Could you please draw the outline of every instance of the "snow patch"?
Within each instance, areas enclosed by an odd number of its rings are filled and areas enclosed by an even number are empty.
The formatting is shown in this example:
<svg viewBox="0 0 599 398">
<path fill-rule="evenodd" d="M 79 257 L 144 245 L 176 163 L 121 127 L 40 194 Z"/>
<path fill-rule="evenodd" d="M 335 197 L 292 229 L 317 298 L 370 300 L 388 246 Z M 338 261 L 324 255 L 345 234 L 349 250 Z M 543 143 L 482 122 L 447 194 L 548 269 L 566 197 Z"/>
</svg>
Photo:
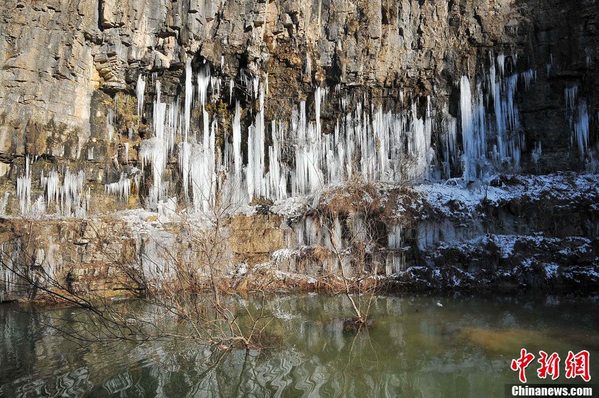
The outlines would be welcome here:
<svg viewBox="0 0 599 398">
<path fill-rule="evenodd" d="M 553 279 L 557 278 L 558 271 L 560 267 L 559 266 L 558 264 L 551 263 L 549 264 L 545 264 L 544 268 L 545 274 L 548 279 Z"/>
</svg>

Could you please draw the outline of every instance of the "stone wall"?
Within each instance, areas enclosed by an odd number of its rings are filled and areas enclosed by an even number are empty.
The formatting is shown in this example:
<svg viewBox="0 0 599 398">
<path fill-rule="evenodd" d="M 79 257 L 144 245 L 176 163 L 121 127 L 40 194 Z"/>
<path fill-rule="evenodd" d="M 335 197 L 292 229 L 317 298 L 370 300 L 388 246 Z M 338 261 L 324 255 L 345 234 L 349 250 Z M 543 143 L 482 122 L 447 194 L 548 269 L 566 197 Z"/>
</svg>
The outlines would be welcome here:
<svg viewBox="0 0 599 398">
<path fill-rule="evenodd" d="M 50 277 L 64 288 L 110 298 L 131 295 L 146 282 L 169 274 L 172 267 L 191 266 L 208 279 L 210 266 L 203 251 L 215 249 L 216 270 L 234 286 L 265 289 L 301 288 L 314 290 L 341 283 L 341 276 L 362 280 L 374 275 L 396 289 L 467 289 L 471 290 L 502 289 L 509 291 L 532 289 L 556 292 L 595 292 L 599 284 L 599 177 L 595 174 L 580 175 L 572 173 L 546 176 L 499 178 L 486 187 L 465 187 L 440 183 L 411 187 L 359 186 L 336 188 L 315 199 L 310 197 L 303 206 L 259 206 L 259 212 L 222 217 L 218 220 L 220 231 L 215 235 L 204 220 L 174 216 L 170 219 L 152 212 L 133 210 L 82 219 L 70 218 L 25 219 L 0 217 L 0 301 L 44 297 L 43 286 L 57 286 L 46 281 Z M 12 269 L 40 284 L 36 290 L 11 273 Z"/>
<path fill-rule="evenodd" d="M 562 118 L 564 87 L 577 82 L 589 104 L 594 142 L 597 134 L 598 14 L 594 0 L 577 2 L 524 0 L 471 1 L 351 1 L 345 0 L 216 2 L 201 0 L 184 1 L 142 0 L 59 1 L 7 0 L 0 7 L 0 67 L 0 157 L 6 170 L 16 158 L 25 154 L 99 163 L 94 167 L 108 169 L 130 139 L 120 136 L 127 128 L 127 108 L 119 107 L 134 90 L 139 73 L 156 73 L 169 84 L 163 92 L 175 93 L 188 58 L 222 67 L 223 78 L 239 80 L 241 71 L 256 76 L 269 76 L 268 118 L 285 115 L 299 99 L 310 99 L 314 86 L 341 84 L 349 90 L 364 91 L 392 106 L 399 106 L 399 89 L 410 95 L 433 95 L 447 100 L 453 113 L 459 76 L 479 74 L 489 63 L 490 51 L 517 57 L 517 69 L 534 68 L 540 76 L 550 69 L 550 78 L 535 86 L 522 111 L 528 141 L 542 140 L 546 157 L 542 169 L 553 170 L 576 167 L 575 157 L 563 159 L 568 150 L 569 132 L 566 119 Z M 117 106 L 117 133 L 107 139 L 106 110 Z M 128 148 L 133 160 L 135 139 Z M 93 157 L 87 154 L 92 146 L 98 147 Z"/>
<path fill-rule="evenodd" d="M 205 258 L 195 252 L 204 244 L 212 242 L 201 233 L 189 235 L 183 232 L 182 223 L 163 222 L 151 213 L 136 212 L 114 216 L 94 217 L 86 219 L 23 220 L 19 219 L 0 219 L 0 302 L 18 299 L 48 299 L 44 287 L 56 291 L 65 290 L 105 298 L 132 296 L 141 287 L 139 274 L 150 280 L 156 274 L 156 268 L 165 268 L 159 272 L 169 272 L 168 267 L 191 263 L 207 275 L 209 271 Z M 284 247 L 291 234 L 281 228 L 281 218 L 276 216 L 252 215 L 223 220 L 224 228 L 219 235 L 223 240 L 223 252 L 218 255 L 223 263 L 218 265 L 218 274 L 225 277 L 234 275 L 237 264 L 253 265 L 269 261 L 272 253 Z M 27 281 L 35 282 L 39 287 L 33 288 Z"/>
</svg>

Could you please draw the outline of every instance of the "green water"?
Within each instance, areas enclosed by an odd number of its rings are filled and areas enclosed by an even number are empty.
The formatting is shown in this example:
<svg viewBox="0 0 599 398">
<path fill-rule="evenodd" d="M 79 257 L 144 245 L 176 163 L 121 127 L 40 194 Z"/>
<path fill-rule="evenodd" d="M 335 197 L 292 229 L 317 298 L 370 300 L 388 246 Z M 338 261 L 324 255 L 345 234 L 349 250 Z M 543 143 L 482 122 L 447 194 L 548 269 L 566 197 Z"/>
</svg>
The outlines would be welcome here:
<svg viewBox="0 0 599 398">
<path fill-rule="evenodd" d="M 46 326 L 48 319 L 77 314 L 74 309 L 23 311 L 11 306 L 0 306 L 0 397 L 64 396 L 167 397 L 207 396 L 362 397 L 376 396 L 431 397 L 504 397 L 504 384 L 517 382 L 517 376 L 508 366 L 522 346 L 537 354 L 539 349 L 558 352 L 564 362 L 568 349 L 577 352 L 585 348 L 591 352 L 591 376 L 599 378 L 599 299 L 533 298 L 492 298 L 382 297 L 376 300 L 370 313 L 375 324 L 357 334 L 343 330 L 343 319 L 353 315 L 348 300 L 343 297 L 303 295 L 297 296 L 273 297 L 268 303 L 278 317 L 269 325 L 269 332 L 281 338 L 272 348 L 251 351 L 235 350 L 228 352 L 183 341 L 171 340 L 140 343 L 93 343 L 77 344 Z M 527 369 L 528 380 L 536 383 L 536 363 Z"/>
</svg>

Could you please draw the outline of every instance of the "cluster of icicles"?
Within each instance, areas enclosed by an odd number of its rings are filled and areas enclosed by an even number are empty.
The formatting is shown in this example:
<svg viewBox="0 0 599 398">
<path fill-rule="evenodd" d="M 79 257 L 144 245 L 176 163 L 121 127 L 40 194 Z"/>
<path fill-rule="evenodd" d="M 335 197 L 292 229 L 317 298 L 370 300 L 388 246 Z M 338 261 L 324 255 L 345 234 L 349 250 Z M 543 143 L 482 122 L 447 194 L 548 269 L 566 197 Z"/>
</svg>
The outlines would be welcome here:
<svg viewBox="0 0 599 398">
<path fill-rule="evenodd" d="M 40 185 L 43 191 L 36 199 L 32 198 L 32 185 L 31 162 L 28 156 L 25 159 L 24 174 L 17 178 L 16 190 L 19 203 L 20 214 L 27 217 L 38 218 L 50 213 L 51 207 L 57 215 L 69 217 L 83 217 L 87 214 L 88 204 L 90 200 L 90 192 L 84 188 L 85 182 L 85 173 L 82 171 L 72 173 L 67 167 L 62 175 L 53 169 L 47 176 L 42 172 L 40 178 Z"/>
<path fill-rule="evenodd" d="M 593 163 L 592 155 L 588 150 L 589 148 L 589 136 L 590 132 L 589 127 L 589 118 L 587 102 L 583 98 L 579 98 L 578 93 L 578 86 L 574 85 L 566 88 L 565 91 L 566 113 L 572 129 L 572 145 L 577 147 L 579 155 L 581 160 L 585 160 L 585 154 L 591 156 L 586 161 Z"/>
<path fill-rule="evenodd" d="M 208 64 L 203 64 L 195 74 L 189 61 L 186 66 L 184 98 L 167 103 L 163 102 L 160 81 L 155 81 L 156 91 L 152 115 L 154 136 L 141 144 L 140 154 L 144 167 L 151 167 L 152 182 L 147 203 L 153 209 L 173 195 L 165 175 L 168 159 L 176 154 L 182 181 L 182 194 L 196 211 L 207 211 L 214 203 L 217 192 L 228 195 L 232 203 L 245 204 L 256 198 L 275 200 L 313 193 L 329 185 L 340 184 L 357 176 L 364 180 L 394 183 L 405 181 L 456 177 L 452 172 L 469 180 L 480 178 L 499 168 L 518 171 L 522 151 L 525 147 L 515 96 L 518 89 L 526 90 L 537 76 L 533 70 L 511 75 L 505 75 L 505 56 L 499 55 L 493 61 L 488 73 L 474 87 L 466 75 L 460 79 L 460 116 L 458 121 L 445 108 L 436 111 L 431 98 L 426 98 L 426 110 L 419 112 L 416 100 L 402 112 L 396 113 L 360 103 L 350 110 L 339 89 L 316 88 L 314 95 L 314 119 L 309 121 L 305 101 L 300 102 L 288 121 L 266 121 L 264 115 L 269 80 L 246 79 L 247 91 L 259 105 L 246 134 L 242 134 L 240 104 L 236 102 L 231 128 L 223 145 L 216 144 L 220 126 L 205 108 L 208 103 L 226 97 L 221 92 L 221 80 L 212 76 Z M 333 131 L 322 131 L 321 109 L 326 101 L 339 101 L 344 113 L 338 119 Z M 137 91 L 140 113 L 144 108 L 145 79 L 140 76 Z M 200 110 L 201 124 L 194 127 L 191 116 L 193 110 Z M 234 81 L 229 82 L 229 101 L 233 101 Z M 432 142 L 435 135 L 442 137 L 439 143 Z M 458 143 L 458 131 L 463 139 Z"/>
<path fill-rule="evenodd" d="M 317 192 L 327 186 L 341 184 L 356 177 L 366 181 L 393 183 L 461 177 L 468 181 L 487 177 L 498 170 L 518 172 L 526 144 L 515 99 L 517 92 L 527 90 L 537 77 L 534 70 L 511 74 L 506 73 L 507 58 L 501 54 L 492 58 L 488 71 L 474 83 L 465 75 L 460 80 L 459 116 L 455 118 L 449 113 L 447 105 L 437 105 L 433 98 L 415 99 L 400 112 L 393 112 L 361 102 L 351 107 L 339 88 L 316 88 L 314 94 L 314 117 L 310 120 L 305 100 L 299 103 L 288 120 L 266 121 L 264 112 L 268 96 L 268 79 L 249 78 L 243 73 L 239 83 L 250 98 L 258 103 L 257 109 L 250 117 L 254 119 L 246 131 L 242 131 L 242 109 L 234 94 L 236 83 L 231 79 L 226 88 L 221 79 L 212 75 L 209 65 L 205 63 L 195 70 L 189 60 L 186 65 L 183 96 L 164 102 L 161 82 L 154 76 L 155 93 L 151 113 L 145 116 L 152 121 L 152 137 L 142 141 L 139 150 L 142 168 L 150 168 L 151 180 L 145 182 L 149 188 L 145 204 L 149 209 L 159 209 L 172 204 L 176 207 L 176 197 L 183 197 L 187 205 L 197 212 L 206 212 L 213 208 L 217 197 L 226 198 L 228 203 L 241 206 L 260 198 L 274 201 Z M 74 174 L 65 169 L 61 183 L 56 172 L 41 177 L 44 194 L 35 201 L 31 200 L 31 177 L 28 161 L 23 174 L 17 181 L 17 192 L 22 215 L 44 214 L 49 204 L 55 203 L 56 213 L 67 216 L 85 215 L 88 200 L 83 192 L 84 172 Z M 574 87 L 566 90 L 566 105 L 572 125 L 573 142 L 583 159 L 589 148 L 589 125 L 586 102 L 578 98 Z M 106 185 L 106 192 L 127 199 L 134 183 L 139 188 L 139 175 L 122 174 L 118 181 Z M 216 114 L 209 112 L 208 105 L 220 101 L 235 102 L 229 131 L 224 132 Z M 330 131 L 324 131 L 320 112 L 328 101 L 338 101 L 342 113 Z M 140 74 L 136 90 L 139 114 L 150 113 L 144 104 L 147 81 Z M 171 176 L 167 174 L 167 165 L 176 158 L 181 179 L 178 192 Z M 530 143 L 533 162 L 538 161 L 542 153 L 541 143 Z M 420 110 L 418 104 L 426 104 Z"/>
</svg>

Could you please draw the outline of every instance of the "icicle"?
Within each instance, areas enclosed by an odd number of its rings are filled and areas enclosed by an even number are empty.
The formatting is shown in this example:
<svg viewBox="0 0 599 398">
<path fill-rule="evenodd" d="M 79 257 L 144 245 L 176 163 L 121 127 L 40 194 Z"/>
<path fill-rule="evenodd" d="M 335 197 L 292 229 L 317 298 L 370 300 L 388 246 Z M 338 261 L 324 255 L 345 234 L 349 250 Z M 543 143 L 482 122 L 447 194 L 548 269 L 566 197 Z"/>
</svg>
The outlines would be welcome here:
<svg viewBox="0 0 599 398">
<path fill-rule="evenodd" d="M 335 217 L 332 230 L 333 232 L 332 240 L 335 245 L 335 247 L 339 248 L 343 247 L 342 234 L 342 227 L 338 217 L 336 215 Z"/>
<path fill-rule="evenodd" d="M 179 164 L 182 175 L 183 192 L 186 198 L 188 197 L 189 189 L 190 174 L 191 152 L 191 144 L 186 141 L 180 144 L 179 155 Z"/>
<path fill-rule="evenodd" d="M 138 77 L 137 85 L 136 85 L 137 107 L 137 112 L 139 116 L 143 116 L 144 100 L 145 91 L 146 83 L 145 78 L 141 73 Z"/>
<path fill-rule="evenodd" d="M 186 198 L 188 197 L 190 176 L 190 143 L 188 142 L 190 129 L 191 117 L 191 111 L 193 99 L 193 92 L 191 59 L 187 60 L 186 67 L 185 93 L 184 112 L 184 133 L 183 140 L 180 145 L 179 154 L 179 164 L 182 175 L 183 192 Z M 202 104 L 204 104 L 205 98 L 205 92 L 203 95 Z M 200 88 L 200 96 L 202 99 L 202 92 Z"/>
<path fill-rule="evenodd" d="M 254 197 L 261 197 L 265 192 L 265 186 L 263 176 L 264 172 L 265 158 L 264 154 L 265 132 L 264 107 L 264 87 L 260 84 L 259 105 L 259 110 L 255 119 L 254 125 L 250 126 L 248 133 L 248 164 L 246 173 L 247 177 L 248 193 L 250 200 Z"/>
<path fill-rule="evenodd" d="M 207 97 L 208 87 L 210 83 L 210 69 L 209 65 L 205 64 L 200 69 L 197 75 L 198 95 L 201 105 L 205 105 L 207 101 Z"/>
<path fill-rule="evenodd" d="M 547 65 L 546 63 L 546 73 L 547 77 L 550 77 L 552 75 L 555 68 L 553 56 L 553 54 L 550 54 L 550 61 Z"/>
<path fill-rule="evenodd" d="M 256 77 L 255 77 L 252 82 L 253 85 L 251 86 L 253 87 L 252 92 L 255 99 L 258 98 L 259 93 L 258 88 L 259 90 L 259 79 Z"/>
<path fill-rule="evenodd" d="M 206 91 L 202 92 L 203 88 L 200 92 L 200 97 L 204 96 L 204 100 L 201 99 L 203 123 L 201 143 L 185 142 L 181 143 L 179 154 L 179 161 L 183 176 L 183 180 L 184 190 L 187 195 L 188 185 L 191 182 L 191 199 L 194 211 L 207 213 L 214 204 L 217 186 L 216 167 L 217 160 L 216 155 L 216 143 L 217 125 L 216 120 L 210 121 L 210 116 L 203 106 L 207 100 Z M 201 75 L 198 75 L 198 80 L 202 79 Z M 202 83 L 198 86 L 203 87 L 204 83 Z"/>
<path fill-rule="evenodd" d="M 6 300 L 8 294 L 14 291 L 16 284 L 18 280 L 16 275 L 11 268 L 15 268 L 15 260 L 14 255 L 10 255 L 7 253 L 5 253 L 5 243 L 0 243 L 0 259 L 4 265 L 0 267 L 0 302 Z M 18 242 L 17 245 L 15 252 L 20 252 L 21 248 Z"/>
<path fill-rule="evenodd" d="M 46 204 L 44 200 L 43 196 L 38 196 L 38 197 L 34 203 L 32 204 L 30 212 L 30 217 L 35 218 L 42 218 L 46 213 Z"/>
<path fill-rule="evenodd" d="M 235 176 L 236 179 L 239 183 L 241 180 L 241 172 L 243 164 L 242 162 L 241 147 L 241 111 L 239 101 L 237 101 L 236 104 L 234 117 L 232 125 L 233 141 L 234 164 Z"/>
<path fill-rule="evenodd" d="M 412 124 L 413 146 L 412 151 L 416 158 L 416 167 L 412 172 L 410 178 L 419 179 L 427 177 L 429 173 L 429 167 L 431 160 L 431 153 L 430 149 L 431 141 L 432 127 L 430 102 L 427 98 L 427 111 L 424 119 L 418 118 L 417 113 L 416 103 L 413 103 L 412 108 Z"/>
<path fill-rule="evenodd" d="M 217 99 L 220 98 L 221 80 L 219 77 L 214 76 L 210 78 L 210 82 L 212 97 Z"/>
<path fill-rule="evenodd" d="M 467 76 L 462 76 L 460 83 L 460 109 L 462 134 L 464 153 L 463 157 L 464 165 L 464 179 L 469 180 L 476 179 L 477 175 L 477 162 L 480 156 L 478 137 L 475 130 L 474 121 L 474 116 L 472 108 L 472 95 L 469 80 Z"/>
<path fill-rule="evenodd" d="M 534 164 L 538 165 L 542 155 L 542 145 L 540 141 L 536 143 L 535 143 L 534 147 L 531 153 L 531 158 Z"/>
<path fill-rule="evenodd" d="M 42 177 L 41 185 L 45 189 L 46 193 L 47 204 L 50 205 L 53 203 L 56 203 L 56 212 L 61 214 L 61 187 L 60 178 L 58 172 L 53 169 L 47 177 Z"/>
<path fill-rule="evenodd" d="M 322 240 L 321 234 L 323 230 L 321 226 L 319 221 L 310 216 L 306 217 L 295 226 L 299 246 L 312 246 L 321 244 Z"/>
<path fill-rule="evenodd" d="M 495 105 L 496 131 L 498 150 L 497 156 L 500 162 L 507 161 L 511 161 L 514 166 L 518 168 L 521 148 L 519 126 L 520 128 L 519 114 L 515 102 L 515 95 L 517 87 L 518 76 L 514 74 L 504 80 L 500 80 L 493 93 Z"/>
<path fill-rule="evenodd" d="M 501 53 L 497 55 L 497 63 L 499 70 L 500 77 L 502 77 L 504 75 L 505 69 L 505 55 L 502 53 Z"/>
<path fill-rule="evenodd" d="M 578 106 L 578 110 L 576 119 L 574 123 L 573 132 L 573 139 L 576 143 L 578 148 L 578 152 L 581 160 L 583 160 L 585 156 L 587 149 L 589 145 L 589 122 L 588 109 L 586 101 L 581 100 Z"/>
<path fill-rule="evenodd" d="M 386 262 L 386 274 L 389 275 L 400 272 L 404 269 L 405 263 L 405 256 L 402 251 L 403 246 L 402 235 L 402 227 L 398 225 L 395 225 L 389 228 L 388 237 L 388 249 L 390 249 L 387 255 Z"/>
<path fill-rule="evenodd" d="M 317 87 L 315 93 L 315 106 L 316 128 L 316 134 L 320 135 L 321 133 L 321 103 L 324 99 L 325 92 L 319 87 Z"/>
<path fill-rule="evenodd" d="M 281 161 L 281 144 L 284 140 L 283 126 L 272 121 L 272 137 L 273 145 L 269 149 L 269 170 L 268 175 L 269 179 L 268 192 L 268 196 L 274 199 L 284 199 L 287 195 L 287 177 L 288 173 Z"/>
<path fill-rule="evenodd" d="M 124 159 L 126 164 L 130 163 L 129 162 L 129 143 L 124 143 Z"/>
<path fill-rule="evenodd" d="M 444 173 L 447 178 L 451 178 L 452 176 L 451 169 L 452 171 L 451 165 L 456 163 L 458 151 L 457 150 L 457 120 L 449 114 L 449 113 L 446 107 L 443 111 L 443 113 L 446 117 L 445 125 L 447 130 L 444 136 L 444 152 L 443 150 L 445 167 Z"/>
<path fill-rule="evenodd" d="M 9 192 L 5 192 L 2 198 L 1 200 L 0 198 L 0 215 L 6 215 L 6 209 L 8 204 L 9 196 L 10 198 L 10 194 Z"/>
<path fill-rule="evenodd" d="M 528 70 L 521 73 L 521 76 L 524 81 L 525 89 L 527 90 L 530 88 L 531 84 L 535 79 L 536 81 L 536 73 L 532 68 Z"/>
<path fill-rule="evenodd" d="M 209 212 L 211 204 L 213 204 L 213 199 L 216 181 L 214 170 L 214 159 L 210 151 L 211 147 L 196 147 L 193 151 L 199 155 L 191 159 L 191 176 L 193 197 L 194 209 L 200 212 Z"/>
<path fill-rule="evenodd" d="M 294 195 L 302 195 L 317 191 L 321 188 L 323 181 L 321 166 L 322 136 L 317 133 L 320 123 L 320 115 L 317 116 L 317 124 L 310 123 L 306 123 L 306 112 L 305 101 L 300 102 L 299 120 L 295 128 L 297 143 L 295 155 L 296 163 L 294 191 Z M 316 106 L 318 107 L 321 100 L 320 91 L 318 89 L 315 95 Z"/>
<path fill-rule="evenodd" d="M 311 58 L 309 54 L 306 54 L 306 60 L 305 64 L 304 75 L 309 78 L 311 78 L 312 74 L 312 65 Z"/>
<path fill-rule="evenodd" d="M 584 160 L 589 144 L 589 122 L 588 107 L 586 101 L 582 99 L 578 99 L 578 85 L 574 85 L 565 88 L 564 94 L 566 106 L 566 114 L 570 121 L 572 132 L 572 144 L 577 146 L 578 152 L 581 160 Z"/>
<path fill-rule="evenodd" d="M 112 141 L 114 134 L 115 130 L 114 123 L 114 113 L 113 109 L 108 109 L 107 115 L 106 118 L 106 126 L 108 138 L 108 141 Z"/>
<path fill-rule="evenodd" d="M 86 217 L 89 200 L 89 196 L 84 194 L 85 174 L 82 170 L 76 173 L 72 173 L 66 168 L 62 182 L 61 184 L 59 172 L 52 170 L 46 178 L 42 173 L 40 181 L 42 186 L 45 191 L 46 202 L 48 206 L 55 204 L 56 214 L 68 217 Z M 41 201 L 38 207 L 41 208 Z"/>
<path fill-rule="evenodd" d="M 579 86 L 575 85 L 574 86 L 568 87 L 565 88 L 565 94 L 566 110 L 570 112 L 574 110 L 575 109 L 578 91 L 578 87 Z"/>
<path fill-rule="evenodd" d="M 24 173 L 21 177 L 17 177 L 17 183 L 16 187 L 17 195 L 19 201 L 19 205 L 21 216 L 27 216 L 31 207 L 31 176 L 29 156 L 26 154 L 25 161 L 25 169 Z"/>
<path fill-rule="evenodd" d="M 264 87 L 265 95 L 268 96 L 269 92 L 269 76 L 267 72 L 265 78 Z"/>
<path fill-rule="evenodd" d="M 389 231 L 388 236 L 388 248 L 396 250 L 401 249 L 403 245 L 402 242 L 402 227 L 398 225 L 394 225 Z"/>
<path fill-rule="evenodd" d="M 486 174 L 491 166 L 517 168 L 524 143 L 515 99 L 518 88 L 528 89 L 535 78 L 535 71 L 528 70 L 518 74 L 506 75 L 506 57 L 501 54 L 494 58 L 487 75 L 478 82 L 471 82 L 466 75 L 460 81 L 460 120 L 452 117 L 446 108 L 436 109 L 431 98 L 426 98 L 426 109 L 420 110 L 418 104 L 423 100 L 405 98 L 406 109 L 396 113 L 371 104 L 366 96 L 357 100 L 343 96 L 340 86 L 334 88 L 344 113 L 333 125 L 334 131 L 325 131 L 321 115 L 327 99 L 327 88 L 316 87 L 314 94 L 314 120 L 308 120 L 306 103 L 302 102 L 293 111 L 289 123 L 279 120 L 265 121 L 264 102 L 268 92 L 268 76 L 263 82 L 241 70 L 239 79 L 249 96 L 258 100 L 259 108 L 247 133 L 247 163 L 244 165 L 240 104 L 236 103 L 231 129 L 232 140 L 225 140 L 223 151 L 216 147 L 216 117 L 212 120 L 204 105 L 219 97 L 222 83 L 219 77 L 210 76 L 210 69 L 206 61 L 197 73 L 197 94 L 193 90 L 191 61 L 186 62 L 185 94 L 171 104 L 162 103 L 160 97 L 160 83 L 156 82 L 157 87 L 153 118 L 154 137 L 143 141 L 140 147 L 142 166 L 151 162 L 153 183 L 147 201 L 152 207 L 166 200 L 167 187 L 164 173 L 175 142 L 179 141 L 177 156 L 182 179 L 181 192 L 197 211 L 202 211 L 214 202 L 217 190 L 224 190 L 234 198 L 246 201 L 260 197 L 276 200 L 292 195 L 304 195 L 317 192 L 326 185 L 342 183 L 358 175 L 365 180 L 395 183 L 408 179 L 448 177 L 462 159 L 464 178 L 475 179 Z M 201 129 L 196 133 L 192 132 L 191 115 L 197 105 L 202 116 Z M 577 115 L 579 135 L 584 146 L 584 118 Z M 463 143 L 461 159 L 457 141 L 457 128 L 461 128 Z M 230 79 L 229 84 L 229 102 L 233 102 L 234 81 Z M 441 137 L 440 148 L 433 147 L 433 133 Z M 442 156 L 438 163 L 436 157 L 437 151 Z M 219 178 L 224 171 L 228 178 Z M 312 61 L 306 58 L 306 67 Z M 184 119 L 179 127 L 178 118 Z"/>
<path fill-rule="evenodd" d="M 190 128 L 191 116 L 191 109 L 193 98 L 192 70 L 191 59 L 188 59 L 186 63 L 185 74 L 185 92 L 184 115 L 184 141 L 187 141 L 188 136 Z"/>
<path fill-rule="evenodd" d="M 85 216 L 87 207 L 85 197 L 82 196 L 85 178 L 85 174 L 82 170 L 76 174 L 72 174 L 68 169 L 65 171 L 62 195 L 62 211 L 63 215 L 81 217 Z"/>
<path fill-rule="evenodd" d="M 161 85 L 158 80 L 156 83 L 156 97 L 154 102 L 153 123 L 154 137 L 141 142 L 139 154 L 142 161 L 142 167 L 149 163 L 152 165 L 152 170 L 153 184 L 150 189 L 149 202 L 151 206 L 156 206 L 158 202 L 165 198 L 166 190 L 163 184 L 162 175 L 166 167 L 168 156 L 174 147 L 175 135 L 177 128 L 177 118 L 176 105 L 171 106 L 169 110 L 167 104 L 161 102 Z"/>
<path fill-rule="evenodd" d="M 118 182 L 107 184 L 105 186 L 105 191 L 110 194 L 117 196 L 121 199 L 128 201 L 130 194 L 131 180 L 123 173 L 122 173 Z"/>
</svg>

